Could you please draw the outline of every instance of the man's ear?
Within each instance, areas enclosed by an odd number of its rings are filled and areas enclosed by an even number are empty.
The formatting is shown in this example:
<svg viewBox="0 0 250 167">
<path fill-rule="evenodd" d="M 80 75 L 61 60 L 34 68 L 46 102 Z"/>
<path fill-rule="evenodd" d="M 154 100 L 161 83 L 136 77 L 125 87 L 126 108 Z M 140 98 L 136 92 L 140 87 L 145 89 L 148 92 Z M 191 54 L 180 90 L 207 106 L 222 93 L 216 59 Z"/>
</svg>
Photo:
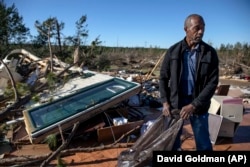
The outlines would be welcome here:
<svg viewBox="0 0 250 167">
<path fill-rule="evenodd" d="M 184 27 L 184 31 L 187 32 L 187 27 Z"/>
</svg>

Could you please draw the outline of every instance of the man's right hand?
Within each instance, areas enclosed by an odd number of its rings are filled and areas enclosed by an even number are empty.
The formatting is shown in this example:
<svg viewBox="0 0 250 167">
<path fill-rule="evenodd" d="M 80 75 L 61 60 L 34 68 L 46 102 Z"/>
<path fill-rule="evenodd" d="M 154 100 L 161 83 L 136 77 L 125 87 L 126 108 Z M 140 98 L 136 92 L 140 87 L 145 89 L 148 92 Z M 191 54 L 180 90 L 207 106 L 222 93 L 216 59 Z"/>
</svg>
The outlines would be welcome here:
<svg viewBox="0 0 250 167">
<path fill-rule="evenodd" d="M 168 103 L 163 103 L 163 107 L 162 112 L 164 116 L 170 116 L 171 115 L 170 110 L 170 105 L 169 107 Z"/>
</svg>

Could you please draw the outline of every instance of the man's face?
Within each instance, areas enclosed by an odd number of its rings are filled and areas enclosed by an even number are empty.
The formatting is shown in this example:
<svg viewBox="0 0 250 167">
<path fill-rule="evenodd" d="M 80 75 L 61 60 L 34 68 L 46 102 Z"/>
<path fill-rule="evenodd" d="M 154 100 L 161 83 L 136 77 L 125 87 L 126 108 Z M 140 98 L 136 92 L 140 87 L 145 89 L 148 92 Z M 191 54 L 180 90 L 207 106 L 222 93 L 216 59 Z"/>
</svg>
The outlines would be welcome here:
<svg viewBox="0 0 250 167">
<path fill-rule="evenodd" d="M 203 20 L 197 17 L 193 17 L 192 19 L 191 17 L 190 24 L 185 28 L 186 34 L 186 38 L 189 44 L 191 45 L 195 45 L 201 41 L 205 30 L 205 25 Z"/>
</svg>

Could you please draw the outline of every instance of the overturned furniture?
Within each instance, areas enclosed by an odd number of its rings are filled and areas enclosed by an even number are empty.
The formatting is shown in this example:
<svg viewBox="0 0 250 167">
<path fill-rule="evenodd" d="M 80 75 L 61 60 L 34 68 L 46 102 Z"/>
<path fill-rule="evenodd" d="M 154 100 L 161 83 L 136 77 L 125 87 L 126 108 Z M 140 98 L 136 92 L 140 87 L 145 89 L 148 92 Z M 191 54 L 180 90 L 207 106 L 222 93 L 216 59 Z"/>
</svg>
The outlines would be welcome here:
<svg viewBox="0 0 250 167">
<path fill-rule="evenodd" d="M 53 101 L 49 103 L 27 110 L 23 110 L 24 119 L 26 127 L 26 130 L 32 143 L 38 143 L 45 139 L 46 136 L 53 133 L 55 134 L 59 133 L 58 125 L 64 130 L 72 128 L 73 124 L 77 122 L 82 122 L 88 119 L 93 117 L 116 104 L 119 103 L 133 95 L 137 94 L 140 91 L 141 87 L 139 83 L 131 82 L 117 78 L 111 78 L 111 79 L 101 82 L 90 85 L 80 89 L 71 94 L 64 96 Z"/>
</svg>

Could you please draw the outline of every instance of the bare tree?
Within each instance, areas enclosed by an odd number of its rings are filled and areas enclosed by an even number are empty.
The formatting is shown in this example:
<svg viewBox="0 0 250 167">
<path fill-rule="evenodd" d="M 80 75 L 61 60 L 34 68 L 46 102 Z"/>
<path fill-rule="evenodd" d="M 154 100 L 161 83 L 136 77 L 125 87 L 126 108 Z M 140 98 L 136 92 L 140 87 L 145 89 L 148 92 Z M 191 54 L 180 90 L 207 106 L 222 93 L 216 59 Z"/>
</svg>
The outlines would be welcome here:
<svg viewBox="0 0 250 167">
<path fill-rule="evenodd" d="M 57 24 L 57 19 L 55 18 L 50 18 L 48 19 L 42 23 L 41 23 L 38 21 L 35 22 L 35 27 L 37 28 L 38 32 L 47 37 L 48 44 L 50 55 L 50 71 L 53 72 L 53 55 L 51 45 L 51 41 L 50 41 L 52 37 L 53 37 L 55 33 L 53 32 L 56 30 Z"/>
<path fill-rule="evenodd" d="M 11 73 L 7 65 L 0 59 L 0 63 L 2 63 L 4 67 L 5 67 L 11 82 L 15 97 L 15 102 L 18 102 L 20 98 L 18 94 L 18 91 L 17 91 L 15 82 Z"/>
</svg>

